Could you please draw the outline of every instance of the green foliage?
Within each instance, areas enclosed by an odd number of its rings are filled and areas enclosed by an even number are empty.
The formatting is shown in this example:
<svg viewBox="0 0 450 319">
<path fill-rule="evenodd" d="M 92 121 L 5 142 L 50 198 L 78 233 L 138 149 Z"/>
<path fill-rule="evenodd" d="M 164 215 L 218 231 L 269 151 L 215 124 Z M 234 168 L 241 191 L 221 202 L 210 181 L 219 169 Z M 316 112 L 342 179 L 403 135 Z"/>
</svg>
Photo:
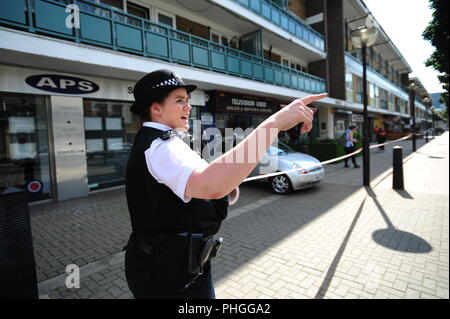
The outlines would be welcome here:
<svg viewBox="0 0 450 319">
<path fill-rule="evenodd" d="M 430 66 L 442 74 L 437 77 L 442 84 L 445 91 L 441 96 L 440 102 L 446 105 L 444 116 L 448 119 L 448 105 L 449 75 L 449 23 L 448 19 L 449 5 L 449 0 L 429 0 L 429 6 L 433 11 L 433 18 L 429 23 L 422 35 L 424 39 L 429 41 L 435 48 L 435 50 L 429 59 L 425 63 L 426 66 Z"/>
<path fill-rule="evenodd" d="M 313 140 L 312 140 L 311 144 L 336 144 L 337 142 L 337 141 L 333 139 L 330 139 L 326 138 L 328 139 L 317 140 L 319 139 Z"/>
</svg>

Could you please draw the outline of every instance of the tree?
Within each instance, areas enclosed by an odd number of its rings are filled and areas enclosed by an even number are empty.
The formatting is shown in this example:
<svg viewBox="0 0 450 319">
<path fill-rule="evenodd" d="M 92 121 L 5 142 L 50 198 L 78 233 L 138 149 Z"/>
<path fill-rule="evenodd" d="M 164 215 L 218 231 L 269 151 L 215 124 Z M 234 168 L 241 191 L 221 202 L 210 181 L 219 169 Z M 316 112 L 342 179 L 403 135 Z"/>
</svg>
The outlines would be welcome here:
<svg viewBox="0 0 450 319">
<path fill-rule="evenodd" d="M 449 97 L 448 93 L 449 87 L 449 23 L 448 18 L 449 0 L 429 0 L 429 7 L 433 10 L 433 17 L 424 31 L 422 35 L 424 39 L 430 42 L 435 48 L 435 50 L 429 59 L 426 60 L 425 65 L 433 67 L 436 70 L 441 73 L 438 78 L 442 85 L 445 92 L 441 94 L 441 98 L 440 102 L 445 104 L 446 106 L 445 112 L 448 119 L 448 113 Z"/>
</svg>

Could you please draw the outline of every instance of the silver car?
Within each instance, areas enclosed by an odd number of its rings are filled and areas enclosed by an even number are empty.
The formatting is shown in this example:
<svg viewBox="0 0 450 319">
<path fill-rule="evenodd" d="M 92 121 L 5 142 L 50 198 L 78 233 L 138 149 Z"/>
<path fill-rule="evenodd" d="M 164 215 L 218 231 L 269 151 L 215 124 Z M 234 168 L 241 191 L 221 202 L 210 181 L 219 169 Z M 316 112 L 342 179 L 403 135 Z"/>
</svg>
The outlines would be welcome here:
<svg viewBox="0 0 450 319">
<path fill-rule="evenodd" d="M 296 170 L 280 175 L 263 179 L 262 180 L 270 183 L 272 191 L 278 194 L 285 194 L 293 190 L 303 189 L 315 186 L 323 179 L 325 172 L 319 160 L 309 155 L 295 151 L 284 143 L 279 141 L 270 146 L 268 150 L 261 160 L 250 174 L 249 177 L 277 172 Z"/>
<path fill-rule="evenodd" d="M 279 194 L 285 194 L 295 190 L 303 189 L 315 186 L 323 179 L 325 172 L 319 160 L 309 155 L 295 151 L 280 141 L 279 140 L 270 146 L 268 150 L 260 161 L 252 171 L 248 177 L 263 175 L 278 172 L 294 170 L 294 171 L 272 177 L 259 179 L 269 183 L 273 192 Z M 215 157 L 211 155 L 215 143 L 204 146 L 209 150 L 204 158 L 210 163 Z M 222 142 L 222 152 L 226 151 L 223 140 L 219 138 Z M 234 141 L 230 141 L 234 146 L 236 143 L 236 137 Z M 240 136 L 237 140 L 242 140 L 244 136 Z"/>
</svg>

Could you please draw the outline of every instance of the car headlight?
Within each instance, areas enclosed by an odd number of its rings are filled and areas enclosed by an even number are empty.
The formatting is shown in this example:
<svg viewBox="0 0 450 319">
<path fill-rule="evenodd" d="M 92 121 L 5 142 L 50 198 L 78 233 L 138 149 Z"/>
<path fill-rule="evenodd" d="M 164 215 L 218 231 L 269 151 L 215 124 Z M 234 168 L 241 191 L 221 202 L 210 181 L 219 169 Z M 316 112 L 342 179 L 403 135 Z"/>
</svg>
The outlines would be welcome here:
<svg viewBox="0 0 450 319">
<path fill-rule="evenodd" d="M 294 163 L 292 167 L 292 169 L 296 169 L 295 173 L 299 174 L 301 175 L 309 173 L 304 169 L 304 168 L 299 165 L 295 163 Z"/>
</svg>

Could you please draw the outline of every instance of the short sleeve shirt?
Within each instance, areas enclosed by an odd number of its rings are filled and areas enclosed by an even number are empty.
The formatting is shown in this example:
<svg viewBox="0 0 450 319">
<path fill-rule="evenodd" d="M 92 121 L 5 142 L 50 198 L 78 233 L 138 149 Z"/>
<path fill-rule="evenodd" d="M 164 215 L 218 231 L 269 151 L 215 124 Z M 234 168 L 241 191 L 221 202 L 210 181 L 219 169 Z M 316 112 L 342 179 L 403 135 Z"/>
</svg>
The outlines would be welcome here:
<svg viewBox="0 0 450 319">
<path fill-rule="evenodd" d="M 345 133 L 346 135 L 346 141 L 347 139 L 346 147 L 353 147 L 354 145 L 353 141 L 350 138 L 350 133 L 353 131 L 349 129 L 347 129 Z"/>
<path fill-rule="evenodd" d="M 179 136 L 175 135 L 167 140 L 163 140 L 158 138 L 153 141 L 150 146 L 145 152 L 146 164 L 151 175 L 155 178 L 157 182 L 162 183 L 169 187 L 176 195 L 186 203 L 190 201 L 191 197 L 185 197 L 186 186 L 189 178 L 193 171 L 198 168 L 202 169 L 208 166 L 208 163 L 203 159 L 184 142 Z M 142 126 L 150 127 L 165 131 L 172 130 L 172 128 L 162 124 L 154 122 L 144 122 Z"/>
</svg>

